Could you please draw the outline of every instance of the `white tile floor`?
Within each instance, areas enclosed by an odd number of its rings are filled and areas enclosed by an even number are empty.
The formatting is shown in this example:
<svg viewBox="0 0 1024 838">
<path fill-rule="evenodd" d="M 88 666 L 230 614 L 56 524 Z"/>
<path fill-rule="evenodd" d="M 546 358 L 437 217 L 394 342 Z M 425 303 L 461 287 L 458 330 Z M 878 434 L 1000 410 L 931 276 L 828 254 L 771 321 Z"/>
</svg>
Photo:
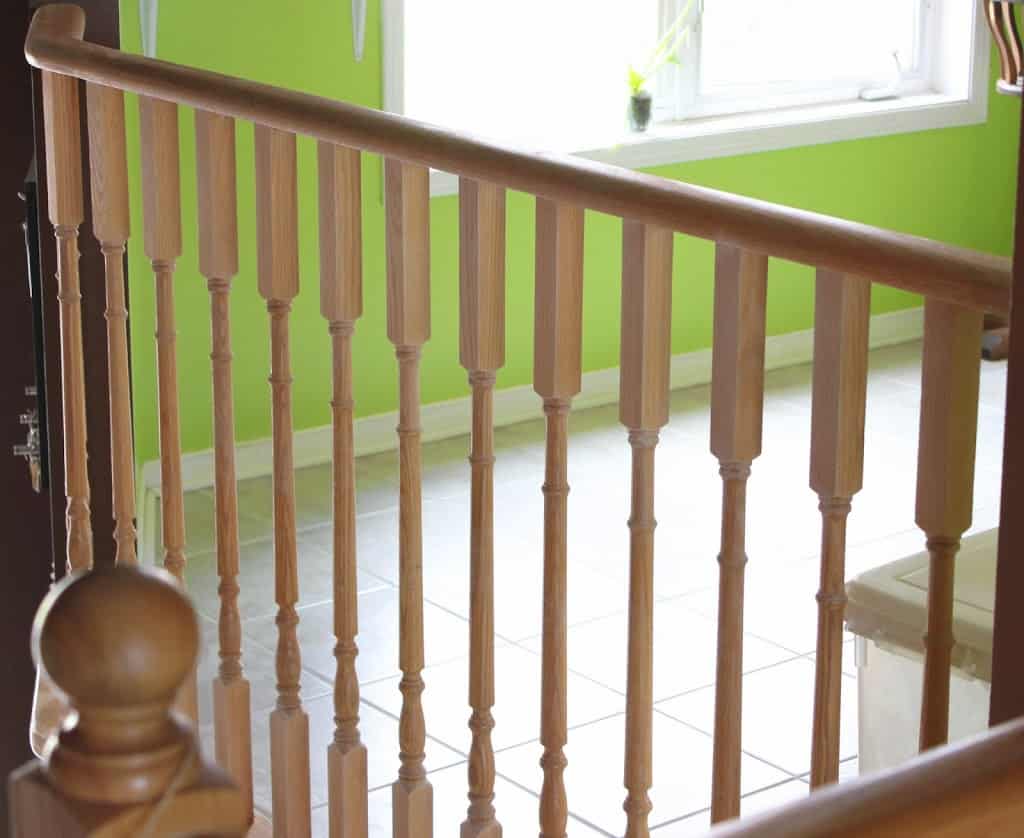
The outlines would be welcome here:
<svg viewBox="0 0 1024 838">
<path fill-rule="evenodd" d="M 767 376 L 764 454 L 754 465 L 748 500 L 748 570 L 745 643 L 743 809 L 748 813 L 804 795 L 808 787 L 819 524 L 816 500 L 807 486 L 811 367 L 799 365 Z M 673 393 L 673 413 L 658 450 L 655 641 L 655 775 L 651 823 L 658 838 L 700 834 L 707 827 L 710 786 L 720 485 L 716 464 L 708 451 L 708 387 L 700 387 Z M 629 480 L 629 449 L 614 406 L 573 414 L 570 446 L 569 723 L 567 782 L 574 836 L 621 835 L 623 719 L 625 680 Z M 496 431 L 496 623 L 498 812 L 508 836 L 535 834 L 539 771 L 541 572 L 543 425 L 534 421 Z M 464 817 L 466 788 L 469 498 L 466 437 L 424 446 L 424 524 L 427 762 L 435 792 L 436 835 L 451 834 Z M 357 464 L 360 634 L 361 731 L 368 746 L 372 836 L 390 835 L 390 784 L 397 771 L 397 630 L 397 454 L 361 458 Z M 865 485 L 850 517 L 848 576 L 922 549 L 913 518 L 921 345 L 913 343 L 872 352 L 868 397 Z M 330 474 L 327 465 L 297 473 L 303 697 L 311 722 L 312 794 L 316 835 L 327 835 L 325 749 L 333 730 L 331 689 L 334 667 L 331 617 Z M 260 478 L 240 485 L 245 669 L 252 684 L 257 805 L 270 806 L 267 714 L 275 699 L 273 657 L 275 641 L 270 482 Z M 204 622 L 205 651 L 199 678 L 207 684 L 216 668 L 216 576 L 212 492 L 202 490 L 186 496 L 190 554 L 188 583 Z M 983 365 L 974 529 L 988 529 L 997 523 L 1006 365 Z M 843 774 L 856 774 L 856 674 L 847 655 L 842 718 Z M 201 721 L 210 740 L 209 690 L 202 690 Z"/>
</svg>

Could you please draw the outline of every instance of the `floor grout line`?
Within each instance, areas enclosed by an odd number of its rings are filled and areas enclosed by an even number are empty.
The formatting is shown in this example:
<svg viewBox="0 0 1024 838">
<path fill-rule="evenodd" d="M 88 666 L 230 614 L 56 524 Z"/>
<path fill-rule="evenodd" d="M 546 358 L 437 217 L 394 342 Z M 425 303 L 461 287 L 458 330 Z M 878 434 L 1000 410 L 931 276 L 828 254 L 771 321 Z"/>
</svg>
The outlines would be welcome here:
<svg viewBox="0 0 1024 838">
<path fill-rule="evenodd" d="M 676 722 L 714 741 L 714 735 L 700 728 L 692 723 L 672 715 L 656 705 L 654 705 L 654 712 L 659 714 L 664 717 Z M 741 753 L 778 771 L 786 775 L 788 779 L 799 779 L 799 775 L 794 773 L 771 761 L 746 749 L 741 747 Z"/>
</svg>

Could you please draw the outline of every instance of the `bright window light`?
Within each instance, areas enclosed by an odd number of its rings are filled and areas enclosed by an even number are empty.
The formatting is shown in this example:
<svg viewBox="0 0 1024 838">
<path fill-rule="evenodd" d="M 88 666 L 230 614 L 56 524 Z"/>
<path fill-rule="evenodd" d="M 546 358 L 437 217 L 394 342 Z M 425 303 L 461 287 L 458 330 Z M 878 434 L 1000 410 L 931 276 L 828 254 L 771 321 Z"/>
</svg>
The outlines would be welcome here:
<svg viewBox="0 0 1024 838">
<path fill-rule="evenodd" d="M 628 63 L 657 39 L 658 0 L 518 0 L 504 3 L 493 0 L 405 0 L 404 37 L 404 110 L 409 116 L 535 149 L 568 150 L 621 130 L 626 112 Z"/>
<path fill-rule="evenodd" d="M 700 90 L 702 94 L 779 85 L 819 86 L 824 83 L 843 81 L 864 83 L 888 81 L 894 70 L 894 52 L 905 72 L 912 72 L 920 66 L 919 33 L 923 0 L 863 0 L 853 5 L 832 0 L 789 0 L 767 3 L 762 0 L 705 0 L 700 47 Z"/>
<path fill-rule="evenodd" d="M 811 125 L 818 107 L 822 122 L 838 118 L 836 108 L 856 119 L 874 112 L 884 117 L 919 99 L 924 110 L 937 104 L 936 96 L 953 103 L 971 98 L 970 119 L 979 112 L 975 85 L 987 57 L 985 36 L 978 40 L 977 7 L 968 0 L 860 0 L 854 5 L 833 0 L 431 0 L 384 0 L 386 106 L 423 121 L 534 151 L 599 152 L 724 130 L 756 131 L 759 125 Z M 629 67 L 646 68 L 655 45 L 685 13 L 691 31 L 678 47 L 675 62 L 664 63 L 645 86 L 654 96 L 649 134 L 629 133 Z M 865 128 L 870 136 L 885 132 L 878 120 Z M 726 128 L 707 127 L 720 116 Z M 897 130 L 913 130 L 905 119 Z M 681 145 L 682 158 L 694 159 Z"/>
</svg>

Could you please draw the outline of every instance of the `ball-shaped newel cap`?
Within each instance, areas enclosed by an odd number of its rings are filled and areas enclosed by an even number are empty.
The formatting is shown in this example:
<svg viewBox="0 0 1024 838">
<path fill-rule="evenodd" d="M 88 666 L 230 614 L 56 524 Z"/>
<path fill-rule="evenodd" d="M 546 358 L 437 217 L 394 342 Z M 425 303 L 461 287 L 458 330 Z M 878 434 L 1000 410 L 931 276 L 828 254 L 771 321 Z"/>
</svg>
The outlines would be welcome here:
<svg viewBox="0 0 1024 838">
<path fill-rule="evenodd" d="M 198 654 L 199 630 L 196 616 L 186 596 L 168 573 L 123 566 L 73 573 L 47 594 L 36 615 L 33 630 L 33 651 L 37 664 L 42 664 L 54 683 L 69 696 L 73 707 L 111 708 L 170 703 L 194 665 Z"/>
</svg>

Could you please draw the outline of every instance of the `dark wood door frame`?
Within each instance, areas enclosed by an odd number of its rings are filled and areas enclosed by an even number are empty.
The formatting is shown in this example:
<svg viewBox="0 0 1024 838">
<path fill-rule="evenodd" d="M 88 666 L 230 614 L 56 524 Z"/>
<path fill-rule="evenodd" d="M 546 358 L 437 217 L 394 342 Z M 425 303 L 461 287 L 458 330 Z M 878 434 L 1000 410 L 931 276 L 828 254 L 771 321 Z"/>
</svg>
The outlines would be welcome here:
<svg viewBox="0 0 1024 838">
<path fill-rule="evenodd" d="M 49 448 L 48 490 L 38 495 L 31 490 L 27 464 L 11 455 L 11 445 L 25 442 L 25 428 L 19 424 L 19 414 L 33 406 L 24 388 L 36 382 L 31 305 L 28 291 L 26 249 L 21 225 L 25 218 L 24 205 L 17 199 L 35 153 L 43 161 L 39 77 L 24 61 L 23 46 L 30 15 L 39 2 L 10 0 L 0 5 L 0 102 L 6 123 L 0 134 L 0 267 L 3 297 L 0 311 L 0 435 L 0 484 L 3 488 L 0 548 L 0 654 L 5 665 L 3 686 L 0 690 L 0 776 L 4 781 L 11 770 L 30 759 L 29 726 L 35 674 L 29 652 L 29 633 L 35 611 L 49 586 L 52 566 L 62 573 L 65 553 L 64 493 L 59 324 L 53 231 L 46 215 L 45 165 L 38 165 L 38 220 L 47 426 L 41 429 Z M 110 464 L 109 410 L 106 359 L 105 294 L 102 258 L 87 219 L 80 232 L 83 325 L 88 409 L 88 437 L 95 561 L 112 562 L 114 554 Z M 113 46 L 118 44 L 118 0 L 75 0 L 88 14 L 88 40 Z M 6 784 L 0 794 L 0 838 L 8 833 Z M 86 199 L 88 204 L 88 159 L 83 141 Z"/>
<path fill-rule="evenodd" d="M 1021 150 L 1018 162 L 1018 185 L 1014 242 L 1012 306 L 1010 318 L 1010 334 L 1018 337 L 1010 342 L 1008 363 L 1003 467 L 994 624 L 990 723 L 995 724 L 1024 715 L 1024 304 L 1016 304 L 1024 301 L 1024 164 L 1024 109 L 1022 112 Z"/>
<path fill-rule="evenodd" d="M 26 429 L 19 424 L 19 415 L 37 406 L 24 389 L 37 383 L 33 351 L 33 311 L 28 289 L 27 251 L 22 226 L 27 214 L 20 197 L 33 155 L 32 98 L 29 72 L 20 52 L 29 17 L 25 3 L 6 3 L 0 12 L 0 107 L 7 123 L 0 135 L 0 266 L 3 298 L 0 307 L 0 351 L 4 359 L 0 372 L 0 480 L 4 490 L 0 517 L 3 536 L 0 548 L 0 653 L 4 661 L 4 683 L 0 691 L 0 774 L 5 780 L 7 773 L 30 756 L 28 732 L 35 673 L 29 653 L 29 630 L 36 606 L 48 587 L 52 552 L 49 495 L 33 493 L 26 461 L 13 457 L 12 446 L 26 442 Z M 6 789 L 0 796 L 0 835 L 8 834 Z"/>
</svg>

